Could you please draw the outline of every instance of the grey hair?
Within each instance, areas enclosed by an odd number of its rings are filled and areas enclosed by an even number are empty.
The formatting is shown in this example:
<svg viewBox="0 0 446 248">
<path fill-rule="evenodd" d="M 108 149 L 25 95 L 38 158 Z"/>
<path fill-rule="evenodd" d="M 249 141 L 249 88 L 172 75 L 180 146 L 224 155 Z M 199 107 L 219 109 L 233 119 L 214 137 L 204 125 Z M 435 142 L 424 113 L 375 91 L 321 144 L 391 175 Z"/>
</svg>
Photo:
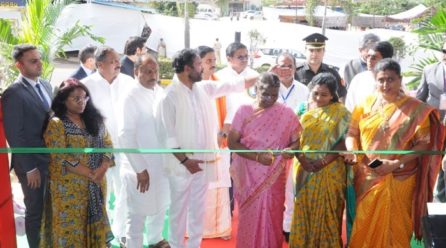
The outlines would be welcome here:
<svg viewBox="0 0 446 248">
<path fill-rule="evenodd" d="M 359 43 L 359 48 L 362 49 L 369 48 L 373 46 L 375 44 L 380 41 L 380 37 L 372 33 L 367 33 L 369 34 L 365 34 L 361 39 Z"/>
<path fill-rule="evenodd" d="M 256 83 L 256 88 L 260 89 L 275 88 L 279 88 L 280 86 L 280 82 L 279 77 L 275 74 L 270 72 L 266 72 L 261 74 Z"/>
<path fill-rule="evenodd" d="M 100 61 L 101 62 L 105 61 L 106 58 L 109 53 L 115 52 L 116 51 L 112 48 L 107 46 L 100 46 L 102 47 L 98 47 L 95 52 L 95 57 L 96 63 L 97 65 Z"/>
</svg>

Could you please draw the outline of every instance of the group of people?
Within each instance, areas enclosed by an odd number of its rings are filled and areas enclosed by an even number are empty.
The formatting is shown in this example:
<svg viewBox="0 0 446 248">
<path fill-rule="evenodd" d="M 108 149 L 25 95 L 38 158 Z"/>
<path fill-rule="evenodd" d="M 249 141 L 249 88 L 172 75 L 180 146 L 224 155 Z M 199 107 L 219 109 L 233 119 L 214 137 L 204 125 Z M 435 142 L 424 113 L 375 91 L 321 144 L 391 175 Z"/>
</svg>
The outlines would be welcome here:
<svg viewBox="0 0 446 248">
<path fill-rule="evenodd" d="M 239 42 L 232 43 L 226 48 L 227 67 L 216 73 L 216 50 L 207 46 L 182 50 L 175 54 L 172 64 L 175 74 L 171 84 L 164 89 L 159 84 L 159 70 L 157 58 L 147 53 L 144 37 L 132 37 L 126 42 L 123 58 L 111 47 L 86 47 L 79 52 L 80 67 L 53 92 L 49 83 L 41 78 L 42 65 L 38 48 L 27 44 L 17 45 L 12 53 L 21 76 L 3 93 L 1 101 L 6 136 L 10 147 L 170 149 L 171 153 L 85 153 L 13 154 L 11 163 L 22 186 L 26 208 L 26 232 L 30 247 L 108 247 L 114 238 L 126 247 L 142 247 L 146 222 L 148 247 L 199 247 L 203 238 L 231 239 L 231 219 L 234 197 L 238 211 L 237 247 L 281 247 L 285 239 L 291 247 L 343 247 L 342 232 L 343 212 L 347 209 L 348 247 L 408 247 L 413 233 L 421 239 L 421 218 L 426 212 L 426 202 L 431 201 L 441 162 L 441 155 L 422 155 L 422 151 L 442 151 L 444 139 L 444 127 L 441 122 L 440 111 L 444 80 L 431 76 L 446 72 L 446 52 L 437 69 L 428 68 L 418 91 L 419 100 L 408 95 L 403 87 L 400 65 L 394 59 L 392 45 L 373 34 L 366 34 L 360 42 L 360 57 L 347 64 L 342 77 L 334 68 L 323 63 L 326 37 L 316 32 L 305 38 L 307 62 L 298 66 L 293 55 L 285 52 L 277 57 L 275 65 L 261 75 L 248 67 L 249 56 L 247 47 Z M 421 153 L 408 154 L 373 153 L 378 150 L 413 150 Z M 162 235 L 167 209 L 169 221 L 169 237 L 166 241 Z M 114 217 L 109 212 L 110 192 L 114 192 Z M 190 153 L 184 150 L 206 150 Z M 229 153 L 228 148 L 238 152 Z"/>
</svg>

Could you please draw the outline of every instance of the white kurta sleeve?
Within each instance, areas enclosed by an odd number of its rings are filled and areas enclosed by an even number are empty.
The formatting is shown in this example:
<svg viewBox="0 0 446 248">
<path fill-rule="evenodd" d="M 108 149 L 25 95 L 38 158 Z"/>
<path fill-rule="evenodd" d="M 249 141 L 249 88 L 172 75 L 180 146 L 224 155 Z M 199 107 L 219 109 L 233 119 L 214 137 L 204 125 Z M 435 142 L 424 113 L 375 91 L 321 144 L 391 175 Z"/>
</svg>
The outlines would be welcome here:
<svg viewBox="0 0 446 248">
<path fill-rule="evenodd" d="M 176 148 L 180 147 L 177 138 L 175 126 L 176 109 L 175 106 L 174 101 L 175 100 L 170 97 L 165 97 L 160 104 L 160 109 L 159 113 L 161 118 L 162 125 L 165 133 L 164 133 L 166 138 L 165 145 L 166 143 L 166 148 Z"/>
<path fill-rule="evenodd" d="M 231 93 L 240 92 L 244 90 L 245 88 L 245 81 L 244 77 L 240 76 L 234 80 L 226 82 L 222 81 L 212 81 L 208 80 L 200 82 L 200 83 L 207 94 L 213 98 L 215 98 L 226 95 Z"/>
<path fill-rule="evenodd" d="M 123 102 L 123 107 L 121 108 L 119 117 L 118 136 L 119 143 L 122 148 L 140 148 L 137 139 L 138 118 L 140 117 L 140 113 L 138 112 L 138 108 L 136 102 L 134 102 L 138 100 L 133 97 L 129 96 Z M 146 164 L 146 160 L 144 159 L 143 154 L 135 153 L 127 153 L 125 154 L 129 161 L 131 166 L 136 173 L 139 173 L 143 171 L 147 168 Z"/>
<path fill-rule="evenodd" d="M 355 92 L 357 87 L 356 85 L 360 82 L 358 82 L 358 78 L 359 77 L 355 76 L 350 83 L 347 93 L 345 103 L 345 107 L 351 112 L 352 112 L 357 103 L 355 101 L 355 94 L 358 92 Z"/>
</svg>

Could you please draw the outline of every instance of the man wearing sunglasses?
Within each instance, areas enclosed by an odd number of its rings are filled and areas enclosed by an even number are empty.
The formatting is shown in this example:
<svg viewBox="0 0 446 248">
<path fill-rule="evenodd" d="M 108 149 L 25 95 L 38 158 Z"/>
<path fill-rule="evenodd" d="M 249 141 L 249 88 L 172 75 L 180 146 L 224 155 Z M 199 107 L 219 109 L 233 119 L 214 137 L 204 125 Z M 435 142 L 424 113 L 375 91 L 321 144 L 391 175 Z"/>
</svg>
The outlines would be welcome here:
<svg viewBox="0 0 446 248">
<path fill-rule="evenodd" d="M 248 51 L 247 47 L 243 44 L 238 42 L 233 43 L 229 44 L 226 50 L 226 57 L 229 65 L 216 73 L 216 77 L 220 80 L 225 81 L 236 81 L 240 76 L 244 77 L 251 76 L 255 76 L 259 74 L 252 69 L 248 67 L 249 58 Z M 226 137 L 229 132 L 233 117 L 240 106 L 246 104 L 250 104 L 254 102 L 255 98 L 256 97 L 248 95 L 249 89 L 247 91 L 235 93 L 230 94 L 226 96 L 226 115 L 222 129 L 221 127 L 221 132 L 219 132 L 219 136 Z M 234 201 L 231 200 L 231 212 L 234 208 Z M 232 188 L 230 188 L 230 197 L 232 200 Z"/>
<path fill-rule="evenodd" d="M 418 89 L 417 88 L 416 98 L 433 106 L 440 110 L 441 119 L 444 121 L 446 110 L 446 41 L 442 48 L 442 60 L 434 64 L 429 65 L 424 68 L 423 72 Z M 435 200 L 442 202 L 446 202 L 446 192 L 445 187 L 446 183 L 446 179 L 444 176 L 444 171 L 440 170 L 439 176 L 438 178 L 436 191 L 434 194 Z"/>
</svg>

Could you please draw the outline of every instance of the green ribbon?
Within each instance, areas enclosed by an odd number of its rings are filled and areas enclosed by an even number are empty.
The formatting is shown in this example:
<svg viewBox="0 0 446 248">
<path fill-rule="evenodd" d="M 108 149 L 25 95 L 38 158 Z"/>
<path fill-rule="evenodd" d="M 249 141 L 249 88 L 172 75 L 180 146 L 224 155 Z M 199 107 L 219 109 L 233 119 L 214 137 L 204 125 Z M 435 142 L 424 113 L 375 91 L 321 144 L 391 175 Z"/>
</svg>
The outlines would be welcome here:
<svg viewBox="0 0 446 248">
<path fill-rule="evenodd" d="M 241 152 L 246 153 L 267 152 L 280 153 L 284 150 L 240 150 L 218 149 L 156 149 L 134 148 L 61 148 L 21 147 L 17 147 L 15 148 L 0 148 L 0 153 L 30 154 L 43 153 L 43 154 L 54 153 L 127 153 L 150 154 L 182 153 L 222 153 L 233 152 L 237 153 Z M 361 150 L 350 151 L 336 150 L 287 150 L 287 152 L 294 153 L 343 153 L 347 152 L 355 154 L 368 154 L 391 155 L 423 154 L 424 155 L 441 155 L 445 154 L 445 151 L 428 151 L 400 150 L 369 150 L 365 151 Z"/>
</svg>

